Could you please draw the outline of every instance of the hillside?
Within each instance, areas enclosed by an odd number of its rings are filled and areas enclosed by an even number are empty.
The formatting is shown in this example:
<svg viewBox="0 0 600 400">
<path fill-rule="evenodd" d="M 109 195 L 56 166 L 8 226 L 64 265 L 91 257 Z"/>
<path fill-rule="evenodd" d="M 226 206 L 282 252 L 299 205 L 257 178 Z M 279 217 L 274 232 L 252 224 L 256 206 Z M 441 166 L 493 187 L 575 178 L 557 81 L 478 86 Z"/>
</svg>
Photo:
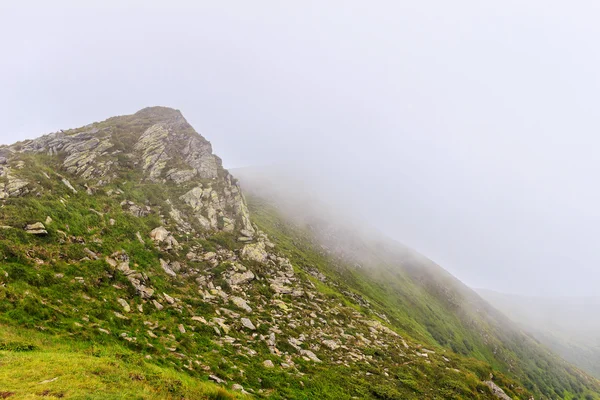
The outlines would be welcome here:
<svg viewBox="0 0 600 400">
<path fill-rule="evenodd" d="M 483 301 L 477 295 L 430 261 L 389 240 L 370 240 L 322 220 L 319 224 L 290 220 L 275 203 L 253 196 L 247 203 L 235 178 L 224 168 L 207 140 L 194 131 L 177 110 L 156 107 L 0 148 L 0 254 L 0 395 L 5 398 L 196 398 L 219 399 L 245 397 L 292 399 L 422 399 L 567 398 L 598 398 L 599 383 L 547 351 Z M 352 243 L 353 253 L 344 252 L 347 246 L 325 248 L 327 238 L 335 238 L 334 243 Z"/>
<path fill-rule="evenodd" d="M 588 297 L 534 297 L 510 295 L 477 288 L 478 293 L 491 304 L 508 316 L 542 343 L 565 359 L 596 377 L 600 377 L 600 324 L 594 316 L 600 315 L 600 298 Z"/>
</svg>

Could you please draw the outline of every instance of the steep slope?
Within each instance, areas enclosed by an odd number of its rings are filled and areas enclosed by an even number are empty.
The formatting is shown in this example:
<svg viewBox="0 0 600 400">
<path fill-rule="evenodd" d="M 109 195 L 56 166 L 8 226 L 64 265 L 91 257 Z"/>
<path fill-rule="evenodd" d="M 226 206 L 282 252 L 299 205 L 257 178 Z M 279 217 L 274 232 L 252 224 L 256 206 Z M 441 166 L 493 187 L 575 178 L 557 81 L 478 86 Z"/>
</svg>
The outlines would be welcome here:
<svg viewBox="0 0 600 400">
<path fill-rule="evenodd" d="M 252 194 L 250 208 L 256 218 L 265 215 L 262 211 L 265 207 L 275 207 L 280 215 L 284 216 L 288 228 L 282 238 L 301 237 L 292 243 L 295 248 L 301 242 L 308 248 L 319 249 L 318 254 L 327 258 L 322 269 L 328 270 L 332 281 L 344 285 L 344 290 L 360 294 L 386 315 L 391 323 L 410 335 L 424 341 L 432 341 L 453 351 L 485 361 L 499 370 L 517 377 L 532 392 L 549 398 L 568 397 L 581 393 L 580 388 L 591 382 L 597 392 L 597 383 L 550 352 L 471 290 L 434 263 L 404 246 L 376 232 L 364 222 L 330 207 L 313 194 L 307 195 L 305 190 L 280 190 L 277 181 L 290 181 L 298 188 L 307 188 L 307 183 L 294 176 L 287 178 L 280 167 L 277 171 L 268 168 L 247 168 L 233 171 L 240 179 L 247 192 Z M 273 217 L 273 211 L 266 213 L 267 220 Z M 275 238 L 277 233 L 265 228 Z"/>
<path fill-rule="evenodd" d="M 439 268 L 420 258 L 399 263 L 398 246 L 363 244 L 359 253 L 372 252 L 363 262 L 375 257 L 387 266 L 375 277 L 351 266 L 347 255 L 321 249 L 321 228 L 308 231 L 288 221 L 269 204 L 255 199 L 250 213 L 237 181 L 224 169 L 208 144 L 176 110 L 156 106 L 128 115 L 0 148 L 0 255 L 0 396 L 15 398 L 59 397 L 70 398 L 226 398 L 237 397 L 348 399 L 496 398 L 501 390 L 513 398 L 565 398 L 598 392 L 597 382 L 565 364 L 513 329 L 495 333 L 503 317 L 483 318 L 494 310 L 479 308 L 478 298 Z M 219 392 L 210 381 L 228 388 Z M 362 238 L 349 235 L 348 240 L 361 242 Z"/>
<path fill-rule="evenodd" d="M 600 322 L 597 318 L 600 313 L 600 298 L 586 297 L 534 297 L 510 295 L 482 289 L 477 289 L 478 293 L 491 304 L 517 323 L 525 330 L 529 332 L 538 340 L 569 361 L 597 377 L 600 377 Z"/>
</svg>

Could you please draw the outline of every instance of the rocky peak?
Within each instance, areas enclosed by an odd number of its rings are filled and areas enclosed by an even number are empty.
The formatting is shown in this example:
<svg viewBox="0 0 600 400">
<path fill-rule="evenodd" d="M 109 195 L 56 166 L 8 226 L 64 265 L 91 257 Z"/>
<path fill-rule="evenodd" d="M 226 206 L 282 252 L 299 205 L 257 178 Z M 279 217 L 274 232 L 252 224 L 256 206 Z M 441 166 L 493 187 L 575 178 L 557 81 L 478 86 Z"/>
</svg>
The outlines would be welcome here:
<svg viewBox="0 0 600 400">
<path fill-rule="evenodd" d="M 171 210 L 166 210 L 181 230 L 190 230 L 189 220 L 196 220 L 202 229 L 213 230 L 255 232 L 249 221 L 247 208 L 237 183 L 222 166 L 221 159 L 213 154 L 211 143 L 195 131 L 178 110 L 165 107 L 147 107 L 131 115 L 115 117 L 76 129 L 64 130 L 46 135 L 39 138 L 1 147 L 0 154 L 0 199 L 21 196 L 34 192 L 39 193 L 44 190 L 44 185 L 27 179 L 19 170 L 28 154 L 44 154 L 51 157 L 58 167 L 53 173 L 63 181 L 65 173 L 83 181 L 88 191 L 111 184 L 118 185 L 122 177 L 135 171 L 140 182 L 172 184 L 179 188 L 188 188 L 185 193 L 172 200 Z M 50 174 L 44 173 L 47 179 L 54 179 Z M 182 211 L 176 208 L 178 203 L 182 205 Z"/>
</svg>

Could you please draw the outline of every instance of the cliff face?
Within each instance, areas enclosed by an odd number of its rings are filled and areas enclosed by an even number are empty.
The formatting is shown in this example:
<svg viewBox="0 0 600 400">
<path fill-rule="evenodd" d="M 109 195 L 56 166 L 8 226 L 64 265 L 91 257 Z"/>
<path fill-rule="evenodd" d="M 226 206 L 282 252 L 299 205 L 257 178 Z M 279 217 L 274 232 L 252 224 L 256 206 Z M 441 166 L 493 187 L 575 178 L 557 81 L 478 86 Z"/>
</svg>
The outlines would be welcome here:
<svg viewBox="0 0 600 400">
<path fill-rule="evenodd" d="M 179 197 L 186 207 L 180 211 L 174 205 L 169 214 L 180 230 L 195 231 L 185 220 L 195 220 L 202 230 L 238 232 L 251 239 L 255 231 L 250 223 L 247 207 L 238 185 L 229 173 L 223 168 L 220 158 L 213 154 L 211 144 L 191 127 L 179 111 L 163 107 L 150 107 L 128 116 L 116 117 L 80 128 L 52 133 L 36 139 L 0 148 L 0 177 L 4 179 L 0 186 L 0 198 L 18 197 L 29 193 L 44 194 L 44 185 L 26 178 L 20 172 L 26 165 L 24 158 L 27 154 L 43 154 L 58 161 L 60 168 L 55 175 L 63 180 L 62 174 L 70 174 L 85 181 L 84 189 L 92 194 L 96 188 L 104 186 L 136 171 L 140 173 L 142 182 L 165 183 L 169 181 L 177 185 L 188 187 L 189 191 Z"/>
</svg>

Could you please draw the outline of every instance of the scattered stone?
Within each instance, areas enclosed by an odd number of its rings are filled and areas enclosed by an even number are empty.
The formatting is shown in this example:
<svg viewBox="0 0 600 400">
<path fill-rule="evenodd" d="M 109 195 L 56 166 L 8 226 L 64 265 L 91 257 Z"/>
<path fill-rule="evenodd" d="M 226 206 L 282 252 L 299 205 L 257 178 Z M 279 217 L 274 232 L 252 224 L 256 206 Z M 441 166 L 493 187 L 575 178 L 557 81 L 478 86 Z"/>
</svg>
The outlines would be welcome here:
<svg viewBox="0 0 600 400">
<path fill-rule="evenodd" d="M 157 301 L 156 300 L 152 300 L 153 304 L 159 311 L 163 310 L 164 306 Z"/>
<path fill-rule="evenodd" d="M 179 324 L 178 327 L 178 331 L 179 329 L 180 333 L 185 334 L 186 332 L 186 330 L 184 326 L 182 325 L 184 324 Z"/>
<path fill-rule="evenodd" d="M 341 346 L 334 340 L 324 340 L 323 339 L 322 344 L 331 350 L 335 350 L 339 348 Z"/>
<path fill-rule="evenodd" d="M 266 360 L 263 362 L 263 366 L 266 368 L 274 368 L 274 365 L 272 361 L 270 360 Z"/>
<path fill-rule="evenodd" d="M 48 234 L 44 225 L 40 222 L 35 222 L 37 223 L 30 224 L 25 227 L 25 231 L 29 234 L 42 236 Z"/>
<path fill-rule="evenodd" d="M 53 382 L 58 380 L 58 377 L 57 377 L 50 379 L 39 382 L 38 384 L 45 384 Z"/>
<path fill-rule="evenodd" d="M 252 323 L 250 319 L 246 318 L 241 318 L 241 322 L 244 327 L 251 330 L 256 330 L 256 328 L 253 323 Z"/>
<path fill-rule="evenodd" d="M 170 304 L 175 304 L 175 299 L 167 294 L 163 292 L 163 296 L 164 296 L 166 301 Z"/>
<path fill-rule="evenodd" d="M 160 261 L 161 266 L 163 269 L 169 276 L 175 277 L 178 275 L 173 270 L 170 263 L 162 259 L 158 260 Z"/>
<path fill-rule="evenodd" d="M 512 400 L 504 391 L 504 390 L 497 385 L 492 381 L 484 381 L 483 383 L 489 387 L 494 395 L 498 398 L 502 400 Z"/>
<path fill-rule="evenodd" d="M 209 375 L 209 379 L 217 383 L 218 384 L 225 384 L 226 382 L 226 381 L 220 378 L 215 375 Z"/>
<path fill-rule="evenodd" d="M 244 259 L 258 262 L 263 264 L 267 262 L 268 258 L 268 254 L 265 249 L 265 245 L 264 242 L 257 242 L 259 243 L 247 244 L 242 248 L 241 253 L 241 257 Z"/>
<path fill-rule="evenodd" d="M 312 351 L 302 349 L 304 350 L 300 350 L 300 354 L 307 357 L 311 360 L 315 362 L 321 362 L 321 361 Z"/>
<path fill-rule="evenodd" d="M 233 274 L 229 279 L 228 282 L 230 285 L 235 286 L 248 283 L 256 278 L 252 271 L 245 271 L 247 272 Z"/>
<path fill-rule="evenodd" d="M 253 311 L 251 307 L 249 306 L 245 300 L 240 297 L 235 296 L 230 299 L 233 304 L 249 313 L 251 313 Z"/>
<path fill-rule="evenodd" d="M 166 240 L 169 235 L 169 233 L 166 228 L 165 228 L 161 226 L 154 229 L 150 232 L 150 238 L 154 241 L 160 243 Z"/>
<path fill-rule="evenodd" d="M 99 256 L 97 254 L 86 247 L 85 249 L 84 247 L 84 251 L 91 259 L 95 260 L 98 260 L 99 258 Z"/>
<path fill-rule="evenodd" d="M 139 231 L 136 232 L 136 237 L 141 244 L 145 244 L 145 243 Z"/>
<path fill-rule="evenodd" d="M 125 320 L 126 320 L 130 319 L 120 313 L 118 312 L 114 312 L 114 314 L 117 318 Z"/>
<path fill-rule="evenodd" d="M 75 194 L 77 194 L 77 191 L 66 178 L 62 178 L 62 183 L 68 188 Z"/>
<path fill-rule="evenodd" d="M 123 308 L 126 313 L 129 313 L 131 310 L 130 306 L 127 301 L 121 298 L 118 298 L 117 300 L 118 302 Z"/>
</svg>

